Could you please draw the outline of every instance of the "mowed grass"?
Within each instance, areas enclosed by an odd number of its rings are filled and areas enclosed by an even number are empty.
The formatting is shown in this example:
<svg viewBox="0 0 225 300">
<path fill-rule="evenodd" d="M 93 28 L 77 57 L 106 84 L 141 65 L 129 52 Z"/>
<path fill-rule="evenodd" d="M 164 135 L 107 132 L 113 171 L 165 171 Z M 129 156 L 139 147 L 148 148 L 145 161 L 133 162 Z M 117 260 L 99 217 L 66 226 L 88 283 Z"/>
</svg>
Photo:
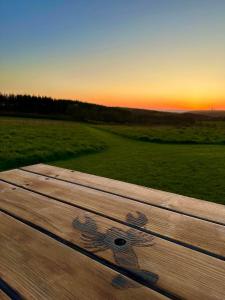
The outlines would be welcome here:
<svg viewBox="0 0 225 300">
<path fill-rule="evenodd" d="M 1 117 L 0 120 L 0 170 L 3 170 L 29 164 L 40 162 L 48 162 L 59 159 L 65 159 L 83 154 L 102 150 L 105 146 L 104 142 L 100 141 L 91 134 L 88 127 L 82 124 L 71 122 L 56 121 L 32 119 L 9 118 Z"/>
<path fill-rule="evenodd" d="M 92 128 L 94 134 L 107 143 L 107 148 L 102 152 L 97 153 L 72 159 L 54 162 L 55 165 L 107 177 L 158 189 L 193 197 L 223 204 L 225 204 L 225 146 L 217 145 L 195 145 L 150 143 L 126 138 L 107 132 L 99 127 L 97 128 Z"/>
<path fill-rule="evenodd" d="M 117 132 L 117 126 L 93 126 L 85 124 L 78 124 L 69 122 L 25 119 L 0 118 L 0 129 L 1 133 L 0 142 L 0 166 L 2 170 L 34 163 L 45 162 L 59 166 L 142 185 L 207 200 L 225 204 L 225 146 L 221 145 L 165 143 L 153 143 L 125 137 L 108 131 Z M 141 129 L 133 127 L 133 131 Z"/>
<path fill-rule="evenodd" d="M 101 126 L 101 128 L 107 131 L 126 137 L 133 139 L 138 140 L 157 143 L 182 144 L 212 144 L 225 145 L 225 121 L 211 121 L 209 122 L 203 121 L 192 125 L 186 126 L 162 126 L 158 125 L 146 126 L 120 126 L 116 125 L 112 126 Z"/>
</svg>

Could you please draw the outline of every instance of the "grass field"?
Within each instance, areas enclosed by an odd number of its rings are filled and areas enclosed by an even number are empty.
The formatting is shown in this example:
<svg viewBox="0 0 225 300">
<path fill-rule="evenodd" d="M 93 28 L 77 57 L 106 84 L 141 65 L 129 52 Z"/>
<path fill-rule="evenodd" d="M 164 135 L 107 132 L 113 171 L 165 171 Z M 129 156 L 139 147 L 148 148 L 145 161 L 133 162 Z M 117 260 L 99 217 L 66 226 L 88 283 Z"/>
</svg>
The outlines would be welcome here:
<svg viewBox="0 0 225 300">
<path fill-rule="evenodd" d="M 203 121 L 195 124 L 191 126 L 146 126 L 118 126 L 120 125 L 112 126 L 101 126 L 101 128 L 109 132 L 115 133 L 121 136 L 126 137 L 137 140 L 152 142 L 157 143 L 182 144 L 212 144 L 225 145 L 225 122 L 221 121 L 211 121 L 209 122 Z"/>
<path fill-rule="evenodd" d="M 40 161 L 46 162 L 59 159 L 65 159 L 83 154 L 102 150 L 106 145 L 104 142 L 99 140 L 90 133 L 88 127 L 84 125 L 71 122 L 53 121 L 33 119 L 0 118 L 0 170 L 2 170 L 28 164 L 36 163 Z"/>
<path fill-rule="evenodd" d="M 127 138 L 117 131 L 125 128 L 114 126 L 95 126 L 58 121 L 50 121 L 0 118 L 1 143 L 0 152 L 0 166 L 1 170 L 38 162 L 46 162 L 63 167 L 117 179 L 142 185 L 225 204 L 225 146 L 212 144 L 191 144 L 167 142 L 152 143 L 140 140 L 131 136 Z M 131 127 L 131 131 L 140 131 L 140 128 Z M 221 132 L 217 126 L 218 135 Z M 147 131 L 151 128 L 142 128 Z"/>
</svg>

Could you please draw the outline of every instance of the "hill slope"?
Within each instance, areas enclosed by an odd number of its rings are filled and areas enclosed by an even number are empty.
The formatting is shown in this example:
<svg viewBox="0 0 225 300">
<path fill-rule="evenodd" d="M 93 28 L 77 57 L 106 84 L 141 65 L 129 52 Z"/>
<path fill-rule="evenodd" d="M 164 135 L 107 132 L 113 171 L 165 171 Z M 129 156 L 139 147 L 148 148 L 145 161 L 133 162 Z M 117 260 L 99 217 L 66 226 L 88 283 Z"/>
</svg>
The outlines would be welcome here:
<svg viewBox="0 0 225 300">
<path fill-rule="evenodd" d="M 208 120 L 212 117 L 200 112 L 188 113 L 184 113 L 166 112 L 149 110 L 114 107 L 110 107 L 78 101 L 66 100 L 60 99 L 58 100 L 47 97 L 24 95 L 6 95 L 0 94 L 0 115 L 11 115 L 33 117 L 42 117 L 46 118 L 70 120 L 86 122 L 101 123 L 137 124 L 145 125 L 146 124 L 193 124 L 193 122 L 201 120 Z"/>
</svg>

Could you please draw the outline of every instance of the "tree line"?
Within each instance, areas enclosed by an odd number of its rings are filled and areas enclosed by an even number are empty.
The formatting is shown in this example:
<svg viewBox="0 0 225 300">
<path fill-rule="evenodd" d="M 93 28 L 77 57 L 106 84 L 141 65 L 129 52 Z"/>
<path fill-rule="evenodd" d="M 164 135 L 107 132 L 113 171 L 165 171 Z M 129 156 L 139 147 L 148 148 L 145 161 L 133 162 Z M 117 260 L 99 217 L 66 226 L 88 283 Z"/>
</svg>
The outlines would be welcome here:
<svg viewBox="0 0 225 300">
<path fill-rule="evenodd" d="M 72 120 L 82 122 L 107 123 L 130 124 L 166 124 L 186 124 L 195 122 L 196 118 L 200 117 L 193 114 L 182 114 L 136 109 L 121 108 L 117 107 L 111 107 L 83 102 L 77 100 L 55 99 L 47 97 L 28 95 L 0 94 L 0 115 L 10 115 L 38 117 Z M 202 116 L 202 118 L 208 118 L 203 116 Z"/>
</svg>

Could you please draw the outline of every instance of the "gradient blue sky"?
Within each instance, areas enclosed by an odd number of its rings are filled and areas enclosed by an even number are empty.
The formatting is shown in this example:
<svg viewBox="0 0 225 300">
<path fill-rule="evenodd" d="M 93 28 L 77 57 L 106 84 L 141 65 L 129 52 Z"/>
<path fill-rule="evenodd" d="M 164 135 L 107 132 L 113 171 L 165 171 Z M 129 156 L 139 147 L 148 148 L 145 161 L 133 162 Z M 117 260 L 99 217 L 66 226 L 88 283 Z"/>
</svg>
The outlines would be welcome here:
<svg viewBox="0 0 225 300">
<path fill-rule="evenodd" d="M 31 0 L 0 0 L 0 92 L 28 93 L 52 96 L 58 98 L 68 98 L 85 100 L 110 105 L 166 109 L 185 109 L 208 108 L 212 106 L 219 109 L 225 108 L 225 0 L 219 0 L 128 0 L 83 0 L 77 1 L 41 0 L 37 1 Z"/>
</svg>

